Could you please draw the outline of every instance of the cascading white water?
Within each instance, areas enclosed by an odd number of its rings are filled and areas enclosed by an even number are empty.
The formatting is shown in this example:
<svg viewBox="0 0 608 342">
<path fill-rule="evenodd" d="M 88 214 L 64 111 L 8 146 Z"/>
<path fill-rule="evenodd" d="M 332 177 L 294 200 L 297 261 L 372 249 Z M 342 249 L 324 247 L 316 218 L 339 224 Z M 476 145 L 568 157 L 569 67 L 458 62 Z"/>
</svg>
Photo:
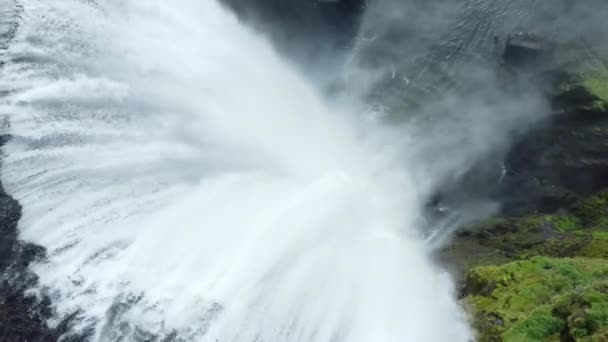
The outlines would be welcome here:
<svg viewBox="0 0 608 342">
<path fill-rule="evenodd" d="M 8 52 L 11 62 L 5 66 L 1 86 L 16 90 L 2 101 L 2 111 L 10 114 L 12 141 L 6 148 L 2 176 L 7 188 L 22 204 L 21 238 L 46 246 L 49 258 L 32 266 L 40 278 L 41 289 L 51 292 L 59 318 L 80 309 L 78 329 L 94 327 L 93 341 L 145 340 L 146 333 L 164 337 L 174 332 L 187 341 L 468 341 L 472 336 L 453 296 L 449 278 L 430 262 L 427 248 L 418 230 L 421 187 L 409 174 L 404 132 L 397 141 L 387 128 L 358 114 L 357 107 L 331 103 L 275 54 L 269 44 L 239 24 L 237 20 L 214 1 L 131 1 L 92 5 L 75 0 L 60 1 L 30 0 L 24 2 L 22 25 Z"/>
</svg>

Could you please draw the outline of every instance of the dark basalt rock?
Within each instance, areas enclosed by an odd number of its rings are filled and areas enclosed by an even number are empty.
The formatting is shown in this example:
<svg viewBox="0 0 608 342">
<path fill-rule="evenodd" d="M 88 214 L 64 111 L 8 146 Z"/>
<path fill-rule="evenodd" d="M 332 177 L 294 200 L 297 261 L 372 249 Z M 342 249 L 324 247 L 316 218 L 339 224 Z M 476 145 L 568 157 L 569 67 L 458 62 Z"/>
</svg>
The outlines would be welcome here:
<svg viewBox="0 0 608 342">
<path fill-rule="evenodd" d="M 608 186 L 608 61 L 603 53 L 581 43 L 555 43 L 529 33 L 512 34 L 505 53 L 512 62 L 503 65 L 508 71 L 504 80 L 508 89 L 510 79 L 524 78 L 537 86 L 546 96 L 551 114 L 525 134 L 517 138 L 506 154 L 496 159 L 488 158 L 472 169 L 463 182 L 465 189 L 481 192 L 478 196 L 487 197 L 502 204 L 502 215 L 518 215 L 536 212 L 543 213 L 553 213 L 567 208 L 578 200 Z"/>
<path fill-rule="evenodd" d="M 25 292 L 37 283 L 37 277 L 28 268 L 33 261 L 42 260 L 45 256 L 46 251 L 43 247 L 23 242 L 18 240 L 18 222 L 21 216 L 21 207 L 19 203 L 5 192 L 0 183 L 0 342 L 51 342 L 58 341 L 61 335 L 65 334 L 70 320 L 65 321 L 57 327 L 51 329 L 46 323 L 52 313 L 50 300 L 46 296 L 39 298 Z M 66 337 L 68 341 L 81 341 L 79 336 Z M 7 142 L 8 136 L 0 136 L 0 146 Z"/>
<path fill-rule="evenodd" d="M 506 176 L 502 192 L 511 207 L 520 212 L 533 210 L 550 213 L 567 207 L 578 197 L 587 196 L 601 189 L 608 187 L 608 62 L 598 53 L 591 48 L 573 44 L 564 44 L 553 51 L 555 60 L 549 60 L 542 66 L 546 69 L 528 74 L 544 83 L 548 99 L 552 105 L 553 115 L 542 125 L 533 129 L 513 147 L 507 157 L 506 164 L 509 172 Z"/>
<path fill-rule="evenodd" d="M 0 283 L 0 340 L 9 342 L 34 341 L 56 341 L 58 337 L 46 324 L 46 320 L 50 317 L 50 307 L 48 299 L 39 300 L 35 297 L 25 294 L 26 289 L 36 283 L 36 276 L 27 269 L 31 261 L 44 257 L 44 248 L 30 244 L 23 243 L 17 240 L 17 223 L 21 214 L 21 206 L 0 188 L 0 272 L 2 276 Z"/>
</svg>

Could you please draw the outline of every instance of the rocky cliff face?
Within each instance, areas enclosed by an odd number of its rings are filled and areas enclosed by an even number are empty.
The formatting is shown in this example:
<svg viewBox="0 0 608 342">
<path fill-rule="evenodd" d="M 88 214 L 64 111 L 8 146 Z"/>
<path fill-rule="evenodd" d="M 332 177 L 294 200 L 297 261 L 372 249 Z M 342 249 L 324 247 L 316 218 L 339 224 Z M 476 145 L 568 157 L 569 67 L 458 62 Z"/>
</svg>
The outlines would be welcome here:
<svg viewBox="0 0 608 342">
<path fill-rule="evenodd" d="M 444 258 L 462 274 L 462 302 L 469 310 L 480 341 L 608 341 L 608 212 L 608 115 L 608 65 L 605 52 L 599 46 L 561 43 L 549 54 L 538 49 L 538 45 L 517 50 L 516 69 L 538 79 L 552 105 L 553 114 L 548 121 L 535 128 L 513 147 L 507 159 L 507 173 L 499 191 L 505 204 L 502 214 L 461 231 L 444 252 Z M 521 61 L 533 61 L 533 68 L 522 68 Z"/>
</svg>

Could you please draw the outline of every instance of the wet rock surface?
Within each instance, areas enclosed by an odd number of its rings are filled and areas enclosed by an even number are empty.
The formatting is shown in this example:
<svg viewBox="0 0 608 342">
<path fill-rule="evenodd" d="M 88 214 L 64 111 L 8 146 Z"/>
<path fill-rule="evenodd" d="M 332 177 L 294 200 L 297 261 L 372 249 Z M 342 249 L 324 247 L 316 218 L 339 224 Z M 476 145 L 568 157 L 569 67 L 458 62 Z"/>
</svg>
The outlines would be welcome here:
<svg viewBox="0 0 608 342">
<path fill-rule="evenodd" d="M 37 278 L 28 268 L 29 264 L 36 260 L 42 260 L 45 255 L 45 249 L 39 246 L 19 241 L 18 236 L 17 225 L 21 215 L 21 207 L 18 202 L 8 195 L 0 185 L 0 341 L 13 342 L 46 342 L 57 341 L 66 330 L 67 322 L 56 327 L 52 328 L 46 324 L 51 315 L 50 300 L 44 295 L 41 299 L 35 295 L 28 293 L 28 289 L 37 284 Z M 6 135 L 0 138 L 0 143 L 4 144 L 7 139 Z"/>
<path fill-rule="evenodd" d="M 502 195 L 506 201 L 506 211 L 510 213 L 519 213 L 532 210 L 551 213 L 569 206 L 577 197 L 589 195 L 608 186 L 608 64 L 605 57 L 590 47 L 563 44 L 554 55 L 555 60 L 550 60 L 535 74 L 545 88 L 546 95 L 552 106 L 552 114 L 548 119 L 517 142 L 508 155 L 506 161 L 508 172 L 502 187 Z"/>
<path fill-rule="evenodd" d="M 42 247 L 18 240 L 18 223 L 21 216 L 21 205 L 6 192 L 0 181 L 0 342 L 53 342 L 58 340 L 60 336 L 66 332 L 67 322 L 53 328 L 48 326 L 47 321 L 51 316 L 51 302 L 47 296 L 39 297 L 27 291 L 37 284 L 37 277 L 28 268 L 31 262 L 44 259 L 46 251 Z M 5 49 L 18 30 L 18 23 L 15 19 L 19 16 L 20 5 L 12 0 L 0 0 L 0 77 L 6 62 L 3 59 Z M 0 149 L 9 139 L 9 135 L 0 135 Z M 0 89 L 0 97 L 4 96 L 8 90 Z"/>
<path fill-rule="evenodd" d="M 448 198 L 454 193 L 468 193 L 473 197 L 485 198 L 501 204 L 501 214 L 506 215 L 519 215 L 529 213 L 553 213 L 566 209 L 578 200 L 608 186 L 608 72 L 608 53 L 585 44 L 553 41 L 545 44 L 550 45 L 550 53 L 545 50 L 539 64 L 535 57 L 523 58 L 515 66 L 503 56 L 499 70 L 505 93 L 519 86 L 516 80 L 524 80 L 547 99 L 547 117 L 526 128 L 525 133 L 513 136 L 513 144 L 503 151 L 497 151 L 492 155 L 482 159 L 456 184 L 443 195 Z M 544 41 L 542 37 L 526 33 L 525 36 Z M 533 111 L 529 115 L 539 115 Z"/>
</svg>

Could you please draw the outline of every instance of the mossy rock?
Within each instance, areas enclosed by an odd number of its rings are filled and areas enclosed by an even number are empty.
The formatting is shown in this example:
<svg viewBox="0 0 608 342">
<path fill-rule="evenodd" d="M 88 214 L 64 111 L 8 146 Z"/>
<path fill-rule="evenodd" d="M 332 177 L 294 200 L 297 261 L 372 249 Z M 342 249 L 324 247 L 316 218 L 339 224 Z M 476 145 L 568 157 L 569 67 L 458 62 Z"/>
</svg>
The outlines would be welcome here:
<svg viewBox="0 0 608 342">
<path fill-rule="evenodd" d="M 575 205 L 571 212 L 580 219 L 584 226 L 598 229 L 608 231 L 608 191 L 604 191 L 581 201 Z"/>
<path fill-rule="evenodd" d="M 511 218 L 493 218 L 480 223 L 459 234 L 449 249 L 452 253 L 465 245 L 468 250 L 478 250 L 484 253 L 470 253 L 464 259 L 464 268 L 468 270 L 463 281 L 463 302 L 473 316 L 475 328 L 479 331 L 479 341 L 608 341 L 608 191 L 604 191 L 575 203 L 568 212 L 552 215 L 537 214 Z"/>
<path fill-rule="evenodd" d="M 604 341 L 608 327 L 608 262 L 602 259 L 534 257 L 528 260 L 518 261 L 496 266 L 483 266 L 472 268 L 466 277 L 463 302 L 471 311 L 480 341 Z"/>
<path fill-rule="evenodd" d="M 605 59 L 600 57 L 592 50 L 572 45 L 568 45 L 561 48 L 558 54 L 558 72 L 554 74 L 556 76 L 553 90 L 551 94 L 556 103 L 563 108 L 589 113 L 600 114 L 608 113 L 608 64 Z"/>
<path fill-rule="evenodd" d="M 513 261 L 530 259 L 535 256 L 608 258 L 608 190 L 579 201 L 567 212 L 552 215 L 534 214 L 520 217 L 504 218 L 492 218 L 479 223 L 460 232 L 449 246 L 443 251 L 445 260 L 449 260 L 459 268 L 465 270 L 472 267 L 486 265 L 499 265 Z"/>
<path fill-rule="evenodd" d="M 589 244 L 580 251 L 579 255 L 587 257 L 600 258 L 608 259 L 608 232 L 600 231 L 596 231 L 592 233 L 593 238 Z"/>
<path fill-rule="evenodd" d="M 449 256 L 445 258 L 458 264 L 461 269 L 484 265 L 498 265 L 517 260 L 524 260 L 539 255 L 555 257 L 592 256 L 608 255 L 608 244 L 605 244 L 598 231 L 584 228 L 579 217 L 572 215 L 533 215 L 516 218 L 500 219 L 491 219 L 458 234 L 444 252 Z"/>
<path fill-rule="evenodd" d="M 543 211 L 537 206 L 530 206 L 513 214 L 520 216 L 491 218 L 462 230 L 445 250 L 443 258 L 463 269 L 461 300 L 470 313 L 480 341 L 554 341 L 581 342 L 608 341 L 608 191 L 594 193 L 606 185 L 601 179 L 606 178 L 608 145 L 608 103 L 608 62 L 589 49 L 569 46 L 551 68 L 555 67 L 550 91 L 558 112 L 566 115 L 557 116 L 553 128 L 541 166 L 547 167 L 547 161 L 554 161 L 551 175 L 544 177 L 535 176 L 547 183 L 547 189 L 563 189 L 576 193 L 563 202 L 561 192 L 557 191 L 557 205 L 553 211 Z"/>
</svg>

